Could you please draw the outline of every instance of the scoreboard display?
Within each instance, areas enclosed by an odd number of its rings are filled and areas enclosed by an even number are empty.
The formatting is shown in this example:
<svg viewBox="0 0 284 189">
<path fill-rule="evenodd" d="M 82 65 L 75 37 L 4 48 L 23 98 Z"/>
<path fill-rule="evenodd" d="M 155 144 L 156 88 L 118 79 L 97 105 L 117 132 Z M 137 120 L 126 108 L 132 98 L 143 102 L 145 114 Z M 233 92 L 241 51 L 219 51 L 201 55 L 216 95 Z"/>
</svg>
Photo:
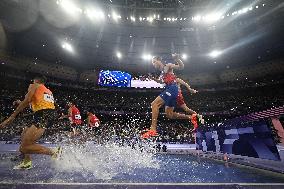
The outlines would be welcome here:
<svg viewBox="0 0 284 189">
<path fill-rule="evenodd" d="M 115 71 L 105 70 L 101 70 L 99 74 L 99 79 L 98 83 L 100 86 L 113 87 L 131 87 L 131 80 L 132 76 L 129 73 L 121 71 Z"/>
<path fill-rule="evenodd" d="M 133 78 L 132 75 L 126 72 L 122 71 L 115 71 L 105 70 L 101 70 L 99 73 L 98 83 L 100 86 L 107 87 L 116 87 L 139 88 L 143 89 L 148 88 L 164 88 L 164 85 L 156 82 L 156 81 L 153 80 L 146 77 Z"/>
</svg>

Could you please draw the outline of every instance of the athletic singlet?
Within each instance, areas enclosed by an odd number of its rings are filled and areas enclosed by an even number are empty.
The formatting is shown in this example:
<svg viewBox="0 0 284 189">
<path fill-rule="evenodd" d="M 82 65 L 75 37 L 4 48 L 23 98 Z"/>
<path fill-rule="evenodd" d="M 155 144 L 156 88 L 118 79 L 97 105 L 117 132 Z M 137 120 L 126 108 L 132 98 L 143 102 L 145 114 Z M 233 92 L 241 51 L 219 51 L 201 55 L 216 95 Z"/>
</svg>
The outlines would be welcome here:
<svg viewBox="0 0 284 189">
<path fill-rule="evenodd" d="M 39 84 L 37 88 L 36 89 L 31 101 L 31 105 L 33 112 L 36 112 L 40 110 L 47 109 L 55 109 L 54 102 L 54 98 L 52 92 L 48 89 L 42 84 Z"/>
<path fill-rule="evenodd" d="M 80 125 L 82 123 L 81 118 L 80 112 L 78 108 L 74 105 L 74 106 L 71 107 L 71 110 L 72 116 L 68 118 L 73 122 L 71 123 L 73 123 L 77 125 Z"/>
<path fill-rule="evenodd" d="M 94 115 L 92 114 L 88 117 L 90 117 L 90 122 L 93 126 L 98 127 L 99 125 L 99 119 Z M 92 126 L 90 125 L 89 125 L 90 127 Z"/>
<path fill-rule="evenodd" d="M 166 85 L 169 85 L 176 82 L 176 76 L 172 73 L 163 73 L 163 80 Z"/>
</svg>

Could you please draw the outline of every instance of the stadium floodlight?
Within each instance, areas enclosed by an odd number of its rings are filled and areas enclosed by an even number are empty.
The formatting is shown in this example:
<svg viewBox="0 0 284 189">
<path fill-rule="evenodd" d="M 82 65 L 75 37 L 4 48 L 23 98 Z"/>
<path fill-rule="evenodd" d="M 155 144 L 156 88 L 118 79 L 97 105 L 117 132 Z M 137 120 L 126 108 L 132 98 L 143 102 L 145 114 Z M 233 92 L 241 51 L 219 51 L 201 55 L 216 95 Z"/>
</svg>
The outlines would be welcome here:
<svg viewBox="0 0 284 189">
<path fill-rule="evenodd" d="M 221 19 L 221 14 L 219 13 L 212 13 L 207 15 L 202 19 L 206 22 L 213 22 L 217 21 Z"/>
<path fill-rule="evenodd" d="M 133 22 L 137 21 L 136 20 L 134 16 L 130 16 L 130 20 Z"/>
<path fill-rule="evenodd" d="M 142 21 L 142 17 L 139 17 L 139 21 L 141 22 Z"/>
<path fill-rule="evenodd" d="M 242 11 L 242 13 L 247 13 L 249 10 L 249 8 L 243 8 Z"/>
<path fill-rule="evenodd" d="M 232 14 L 233 17 L 235 15 L 238 14 L 238 11 L 234 11 Z"/>
<path fill-rule="evenodd" d="M 258 9 L 258 6 L 256 6 L 256 9 Z"/>
<path fill-rule="evenodd" d="M 151 60 L 152 59 L 152 55 L 150 54 L 143 54 L 142 58 L 145 60 Z"/>
<path fill-rule="evenodd" d="M 187 54 L 182 54 L 181 58 L 184 60 L 187 60 L 187 56 L 188 58 Z"/>
<path fill-rule="evenodd" d="M 78 8 L 71 0 L 58 0 L 56 3 L 61 6 L 64 10 L 66 12 L 72 15 L 76 15 L 78 13 L 82 13 L 82 9 Z"/>
<path fill-rule="evenodd" d="M 192 17 L 193 21 L 198 22 L 201 20 L 201 16 L 200 15 L 196 15 L 198 16 L 194 16 L 193 19 Z"/>
<path fill-rule="evenodd" d="M 116 13 L 117 12 L 112 12 L 112 18 L 116 21 L 118 21 L 118 19 L 121 19 L 121 16 Z"/>
<path fill-rule="evenodd" d="M 89 19 L 94 20 L 101 20 L 105 19 L 105 15 L 103 11 L 99 10 L 91 9 L 87 9 L 85 12 L 85 13 Z"/>
<path fill-rule="evenodd" d="M 74 52 L 73 49 L 73 47 L 71 46 L 72 45 L 66 42 L 63 42 L 62 44 L 62 48 L 72 53 Z"/>
<path fill-rule="evenodd" d="M 122 58 L 122 54 L 118 51 L 117 50 L 116 55 L 118 59 Z"/>
<path fill-rule="evenodd" d="M 215 58 L 222 54 L 222 52 L 218 50 L 213 50 L 210 54 L 209 52 L 209 56 L 213 58 Z"/>
<path fill-rule="evenodd" d="M 153 17 L 149 17 L 149 20 L 148 20 L 151 24 L 153 21 Z"/>
<path fill-rule="evenodd" d="M 248 8 L 244 8 L 240 10 L 239 9 L 238 14 L 242 14 L 247 13 L 249 9 Z"/>
</svg>

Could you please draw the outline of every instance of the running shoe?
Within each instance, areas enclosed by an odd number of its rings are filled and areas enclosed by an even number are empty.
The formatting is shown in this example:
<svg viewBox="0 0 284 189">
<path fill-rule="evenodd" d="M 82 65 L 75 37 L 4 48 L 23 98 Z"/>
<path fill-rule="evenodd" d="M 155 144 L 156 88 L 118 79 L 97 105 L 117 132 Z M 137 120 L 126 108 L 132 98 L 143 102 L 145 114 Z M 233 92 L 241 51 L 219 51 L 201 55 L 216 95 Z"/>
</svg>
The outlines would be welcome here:
<svg viewBox="0 0 284 189">
<path fill-rule="evenodd" d="M 147 132 L 141 135 L 141 136 L 143 139 L 147 139 L 153 137 L 158 136 L 158 135 L 157 131 L 153 130 L 148 130 Z"/>
<path fill-rule="evenodd" d="M 27 170 L 32 168 L 32 161 L 31 160 L 29 161 L 23 161 L 18 165 L 13 167 L 15 168 L 12 169 L 26 169 Z"/>
<path fill-rule="evenodd" d="M 58 147 L 56 147 L 54 151 L 54 154 L 52 155 L 52 159 L 56 159 L 55 160 L 59 158 L 61 156 L 62 152 L 62 147 L 60 146 Z"/>
<path fill-rule="evenodd" d="M 194 128 L 193 131 L 194 133 L 196 131 L 198 127 L 202 124 L 204 124 L 204 118 L 203 120 L 202 115 L 197 114 L 193 114 L 191 118 L 191 123 L 192 123 Z"/>
</svg>

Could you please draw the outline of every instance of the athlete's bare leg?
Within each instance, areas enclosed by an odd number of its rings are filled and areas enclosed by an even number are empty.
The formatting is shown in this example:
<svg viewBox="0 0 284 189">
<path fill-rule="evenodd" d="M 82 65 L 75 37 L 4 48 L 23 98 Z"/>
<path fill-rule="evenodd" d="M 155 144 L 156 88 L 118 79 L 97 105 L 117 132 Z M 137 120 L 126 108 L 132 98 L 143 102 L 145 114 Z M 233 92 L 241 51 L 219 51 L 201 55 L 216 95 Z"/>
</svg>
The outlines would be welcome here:
<svg viewBox="0 0 284 189">
<path fill-rule="evenodd" d="M 157 129 L 157 124 L 159 112 L 159 110 L 164 103 L 164 100 L 159 96 L 151 103 L 152 113 L 152 117 L 151 128 L 149 129 L 156 131 Z"/>
<path fill-rule="evenodd" d="M 179 113 L 175 112 L 174 111 L 174 107 L 170 107 L 166 106 L 165 109 L 165 111 L 167 118 L 172 119 L 186 119 L 190 120 L 191 118 L 191 116 L 189 115 Z"/>
<path fill-rule="evenodd" d="M 46 147 L 36 144 L 36 141 L 40 138 L 41 138 L 45 130 L 46 129 L 40 128 L 38 128 L 33 125 L 32 126 L 26 129 L 26 131 L 23 136 L 21 145 L 20 146 L 20 152 L 24 154 L 25 156 L 25 157 L 24 161 L 28 161 L 31 159 L 29 155 L 27 154 L 38 154 L 53 155 L 54 153 L 52 150 Z"/>
<path fill-rule="evenodd" d="M 28 127 L 25 127 L 22 132 L 21 135 L 21 144 L 23 144 L 23 139 L 25 135 L 26 131 L 27 133 Z M 20 149 L 21 154 L 25 155 L 24 156 L 24 160 L 27 161 L 31 160 L 31 158 L 29 154 L 23 154 Z"/>
<path fill-rule="evenodd" d="M 77 134 L 76 128 L 74 126 L 73 128 L 73 136 L 76 136 Z"/>
<path fill-rule="evenodd" d="M 186 104 L 184 104 L 180 106 L 187 114 L 191 115 L 195 114 L 198 115 L 201 123 L 204 124 L 204 120 L 201 115 L 197 113 L 191 109 L 188 108 Z"/>
<path fill-rule="evenodd" d="M 191 115 L 194 114 L 198 114 L 196 112 L 191 109 L 185 104 L 184 104 L 180 106 L 186 113 Z"/>
</svg>

